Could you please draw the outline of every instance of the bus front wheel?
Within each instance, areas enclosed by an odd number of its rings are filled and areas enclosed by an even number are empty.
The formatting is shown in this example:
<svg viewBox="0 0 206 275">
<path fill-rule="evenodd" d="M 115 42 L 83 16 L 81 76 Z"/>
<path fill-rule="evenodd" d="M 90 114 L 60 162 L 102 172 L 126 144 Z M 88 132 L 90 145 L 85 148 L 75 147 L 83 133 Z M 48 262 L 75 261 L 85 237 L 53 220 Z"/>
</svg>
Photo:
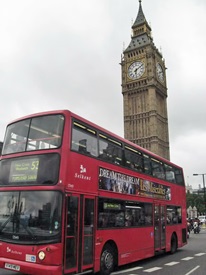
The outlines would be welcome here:
<svg viewBox="0 0 206 275">
<path fill-rule="evenodd" d="M 103 250 L 101 255 L 100 264 L 100 275 L 108 275 L 114 270 L 115 264 L 115 253 L 112 247 L 108 244 L 103 248 Z"/>
</svg>

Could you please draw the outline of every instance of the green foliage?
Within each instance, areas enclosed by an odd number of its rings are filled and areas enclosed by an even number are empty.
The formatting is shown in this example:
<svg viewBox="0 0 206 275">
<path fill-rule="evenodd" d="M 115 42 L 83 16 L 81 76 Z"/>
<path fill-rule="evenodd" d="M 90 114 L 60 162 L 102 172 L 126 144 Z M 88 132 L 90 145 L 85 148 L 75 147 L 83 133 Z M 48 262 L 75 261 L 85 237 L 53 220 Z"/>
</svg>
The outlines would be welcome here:
<svg viewBox="0 0 206 275">
<path fill-rule="evenodd" d="M 193 209 L 194 205 L 197 209 L 197 211 L 200 215 L 201 214 L 205 213 L 205 209 L 206 205 L 204 203 L 204 198 L 203 194 L 192 194 L 188 192 L 187 193 L 186 195 L 187 209 L 190 205 Z"/>
</svg>

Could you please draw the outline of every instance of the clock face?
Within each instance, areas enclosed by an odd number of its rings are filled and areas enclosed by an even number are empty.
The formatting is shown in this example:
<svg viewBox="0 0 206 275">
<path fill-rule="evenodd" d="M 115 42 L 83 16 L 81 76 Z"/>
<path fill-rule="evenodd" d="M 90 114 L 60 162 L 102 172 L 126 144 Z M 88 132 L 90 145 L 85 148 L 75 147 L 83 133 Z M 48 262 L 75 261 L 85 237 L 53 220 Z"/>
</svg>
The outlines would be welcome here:
<svg viewBox="0 0 206 275">
<path fill-rule="evenodd" d="M 143 74 L 145 70 L 145 66 L 143 62 L 139 61 L 137 61 L 133 63 L 129 66 L 128 71 L 128 77 L 131 79 L 136 79 L 140 78 Z"/>
<path fill-rule="evenodd" d="M 156 65 L 156 70 L 158 79 L 162 82 L 164 82 L 164 74 L 162 66 L 158 63 Z"/>
</svg>

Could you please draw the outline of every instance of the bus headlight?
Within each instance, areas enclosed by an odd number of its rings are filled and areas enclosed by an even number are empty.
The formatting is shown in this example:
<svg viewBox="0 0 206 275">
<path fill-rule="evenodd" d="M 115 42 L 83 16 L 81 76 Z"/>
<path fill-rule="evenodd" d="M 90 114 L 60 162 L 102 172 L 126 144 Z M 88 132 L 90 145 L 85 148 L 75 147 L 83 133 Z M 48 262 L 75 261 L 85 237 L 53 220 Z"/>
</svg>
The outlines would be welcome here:
<svg viewBox="0 0 206 275">
<path fill-rule="evenodd" d="M 42 251 L 41 250 L 38 254 L 38 256 L 40 260 L 44 260 L 45 256 L 46 256 L 44 252 Z"/>
</svg>

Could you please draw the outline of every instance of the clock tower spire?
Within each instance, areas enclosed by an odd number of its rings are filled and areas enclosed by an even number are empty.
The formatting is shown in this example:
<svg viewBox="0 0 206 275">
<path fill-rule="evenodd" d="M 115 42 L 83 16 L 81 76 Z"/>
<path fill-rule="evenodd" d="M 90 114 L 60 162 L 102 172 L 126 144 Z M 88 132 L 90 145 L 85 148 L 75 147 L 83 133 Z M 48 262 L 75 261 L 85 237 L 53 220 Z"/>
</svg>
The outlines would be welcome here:
<svg viewBox="0 0 206 275">
<path fill-rule="evenodd" d="M 139 8 L 137 16 L 132 26 L 132 34 L 130 43 L 123 53 L 121 62 L 122 74 L 122 88 L 124 111 L 124 134 L 125 138 L 161 156 L 167 159 L 170 159 L 169 146 L 169 134 L 168 127 L 167 104 L 167 95 L 166 72 L 165 62 L 162 55 L 156 47 L 151 34 L 151 28 L 148 23 L 143 12 L 141 0 L 139 0 Z"/>
</svg>

